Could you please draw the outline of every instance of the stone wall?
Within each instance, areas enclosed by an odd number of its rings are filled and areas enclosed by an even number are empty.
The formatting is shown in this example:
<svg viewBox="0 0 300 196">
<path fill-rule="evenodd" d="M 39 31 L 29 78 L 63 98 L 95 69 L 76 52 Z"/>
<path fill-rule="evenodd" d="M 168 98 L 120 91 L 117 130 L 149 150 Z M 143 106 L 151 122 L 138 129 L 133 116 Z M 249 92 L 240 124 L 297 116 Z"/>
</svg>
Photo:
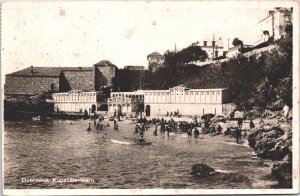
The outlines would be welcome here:
<svg viewBox="0 0 300 196">
<path fill-rule="evenodd" d="M 65 91 L 75 90 L 90 91 L 94 91 L 94 73 L 91 69 L 91 71 L 86 71 L 80 70 L 82 71 L 64 71 L 63 73 L 66 80 L 64 81 L 68 83 L 67 84 L 66 86 L 71 89 L 65 89 Z"/>
<path fill-rule="evenodd" d="M 59 90 L 59 78 L 57 77 L 39 77 L 33 76 L 35 77 L 27 76 L 6 76 L 6 79 L 4 87 L 5 91 L 5 94 L 34 94 L 48 91 L 52 89 L 52 90 L 57 91 Z"/>
<path fill-rule="evenodd" d="M 95 88 L 98 89 L 102 86 L 112 86 L 112 80 L 115 76 L 116 68 L 114 65 L 95 65 Z"/>
</svg>

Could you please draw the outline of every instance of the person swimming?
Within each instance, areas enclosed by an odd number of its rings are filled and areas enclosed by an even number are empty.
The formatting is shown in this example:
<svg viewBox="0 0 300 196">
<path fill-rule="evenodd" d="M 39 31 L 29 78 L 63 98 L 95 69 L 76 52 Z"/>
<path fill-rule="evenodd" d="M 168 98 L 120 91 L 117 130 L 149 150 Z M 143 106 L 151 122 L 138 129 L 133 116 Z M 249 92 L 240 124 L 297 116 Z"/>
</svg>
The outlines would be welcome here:
<svg viewBox="0 0 300 196">
<path fill-rule="evenodd" d="M 89 128 L 88 126 L 87 131 L 91 131 L 91 126 L 89 122 Z"/>
</svg>

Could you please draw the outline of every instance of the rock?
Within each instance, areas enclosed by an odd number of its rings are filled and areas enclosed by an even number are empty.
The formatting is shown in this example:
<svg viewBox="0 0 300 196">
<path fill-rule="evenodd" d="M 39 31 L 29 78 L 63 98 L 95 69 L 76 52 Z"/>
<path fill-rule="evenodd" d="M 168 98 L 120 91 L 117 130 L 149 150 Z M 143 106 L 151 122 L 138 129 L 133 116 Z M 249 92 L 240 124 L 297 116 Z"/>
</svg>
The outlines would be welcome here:
<svg viewBox="0 0 300 196">
<path fill-rule="evenodd" d="M 211 167 L 206 164 L 194 164 L 191 168 L 191 175 L 199 177 L 206 177 L 216 172 L 215 171 L 212 167 Z"/>
<path fill-rule="evenodd" d="M 258 129 L 249 135 L 248 140 L 250 147 L 255 149 L 257 153 L 257 156 L 266 159 L 276 160 L 280 160 L 284 158 L 290 151 L 287 142 L 281 137 L 284 135 L 284 131 L 281 128 L 277 127 L 272 127 L 270 131 L 263 129 Z"/>
<path fill-rule="evenodd" d="M 202 114 L 201 119 L 205 120 L 209 120 L 215 116 L 215 114 L 209 113 L 203 115 Z"/>
<path fill-rule="evenodd" d="M 274 102 L 272 102 L 271 108 L 283 108 L 284 104 L 283 99 L 279 99 Z"/>
<path fill-rule="evenodd" d="M 283 159 L 282 161 L 287 162 L 292 162 L 292 153 L 288 153 Z"/>
<path fill-rule="evenodd" d="M 256 151 L 256 136 L 254 132 L 252 133 L 250 133 L 248 137 L 248 142 L 250 147 L 255 149 Z"/>
<path fill-rule="evenodd" d="M 262 139 L 257 141 L 256 149 L 257 151 L 257 156 L 263 158 L 267 159 L 270 158 L 270 150 L 274 148 L 276 144 L 277 141 L 275 139 L 271 138 L 262 138 Z"/>
<path fill-rule="evenodd" d="M 245 113 L 242 111 L 235 111 L 234 116 L 234 118 L 244 118 L 245 117 Z"/>
<path fill-rule="evenodd" d="M 285 162 L 281 163 L 273 164 L 271 171 L 272 171 L 272 175 L 276 178 L 279 184 L 280 188 L 292 188 L 292 162 Z"/>
<path fill-rule="evenodd" d="M 237 105 L 232 103 L 228 103 L 230 104 L 224 104 L 223 106 L 224 110 L 223 108 L 224 114 L 225 116 L 230 117 L 234 115 L 234 111 L 236 110 Z"/>
</svg>

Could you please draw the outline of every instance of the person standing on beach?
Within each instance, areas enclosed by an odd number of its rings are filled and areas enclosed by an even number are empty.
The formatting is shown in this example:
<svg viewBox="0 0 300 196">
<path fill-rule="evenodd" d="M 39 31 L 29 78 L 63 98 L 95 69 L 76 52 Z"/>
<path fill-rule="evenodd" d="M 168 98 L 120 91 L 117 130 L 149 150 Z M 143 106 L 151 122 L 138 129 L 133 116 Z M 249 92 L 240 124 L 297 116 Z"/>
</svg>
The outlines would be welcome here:
<svg viewBox="0 0 300 196">
<path fill-rule="evenodd" d="M 137 124 L 135 127 L 134 134 L 137 134 L 139 131 L 139 126 Z"/>
<path fill-rule="evenodd" d="M 156 136 L 157 136 L 157 126 L 156 124 L 155 129 L 153 135 Z"/>
<path fill-rule="evenodd" d="M 239 142 L 240 139 L 241 141 L 241 129 L 238 127 L 236 130 L 236 139 L 237 145 Z"/>
<path fill-rule="evenodd" d="M 252 119 L 251 118 L 249 126 L 251 131 L 253 131 L 251 130 L 255 128 L 255 125 Z"/>
<path fill-rule="evenodd" d="M 241 128 L 242 128 L 243 121 L 242 118 L 238 118 L 238 127 Z"/>
<path fill-rule="evenodd" d="M 192 136 L 192 128 L 189 128 L 187 132 L 188 136 L 188 138 L 191 138 Z"/>
<path fill-rule="evenodd" d="M 169 137 L 170 131 L 170 127 L 168 127 L 167 130 L 167 137 Z"/>
</svg>

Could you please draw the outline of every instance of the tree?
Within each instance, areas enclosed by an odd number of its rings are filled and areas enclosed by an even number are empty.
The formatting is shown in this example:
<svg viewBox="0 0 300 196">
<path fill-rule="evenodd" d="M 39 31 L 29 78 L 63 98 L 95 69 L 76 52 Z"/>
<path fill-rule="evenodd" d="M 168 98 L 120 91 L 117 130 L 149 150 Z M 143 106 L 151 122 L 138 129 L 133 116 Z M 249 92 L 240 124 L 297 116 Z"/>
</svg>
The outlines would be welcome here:
<svg viewBox="0 0 300 196">
<path fill-rule="evenodd" d="M 236 38 L 234 38 L 232 44 L 234 46 L 243 45 L 243 43 L 240 39 Z"/>
<path fill-rule="evenodd" d="M 165 59 L 165 63 L 168 65 L 174 66 L 177 65 L 181 65 L 189 63 L 194 61 L 198 61 L 198 60 L 202 61 L 206 59 L 208 55 L 207 55 L 206 51 L 202 50 L 203 49 L 199 46 L 192 44 L 192 45 L 177 52 L 170 51 L 166 51 L 164 55 Z"/>
</svg>

